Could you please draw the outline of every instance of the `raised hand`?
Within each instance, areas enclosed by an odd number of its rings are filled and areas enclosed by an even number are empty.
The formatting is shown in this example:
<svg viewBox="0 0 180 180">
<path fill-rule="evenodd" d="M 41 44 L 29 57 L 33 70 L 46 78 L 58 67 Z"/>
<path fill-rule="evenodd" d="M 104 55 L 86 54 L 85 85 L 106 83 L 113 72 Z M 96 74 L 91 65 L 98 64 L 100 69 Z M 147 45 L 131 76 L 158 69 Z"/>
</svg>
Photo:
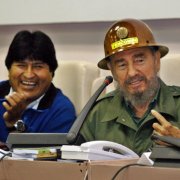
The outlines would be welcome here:
<svg viewBox="0 0 180 180">
<path fill-rule="evenodd" d="M 26 108 L 28 104 L 26 100 L 26 96 L 25 98 L 24 94 L 16 93 L 18 92 L 13 92 L 13 93 L 5 97 L 6 101 L 4 102 L 3 103 L 4 108 L 5 106 L 6 111 L 3 116 L 4 119 L 7 127 L 11 127 L 15 124 L 17 120 L 21 119 L 21 116 L 23 112 Z"/>
<path fill-rule="evenodd" d="M 177 137 L 175 138 L 180 138 L 180 129 L 178 127 L 174 126 L 164 118 L 161 114 L 154 110 L 151 110 L 152 115 L 157 119 L 159 123 L 153 123 L 153 127 L 156 133 L 160 134 L 161 135 L 168 136 Z"/>
</svg>

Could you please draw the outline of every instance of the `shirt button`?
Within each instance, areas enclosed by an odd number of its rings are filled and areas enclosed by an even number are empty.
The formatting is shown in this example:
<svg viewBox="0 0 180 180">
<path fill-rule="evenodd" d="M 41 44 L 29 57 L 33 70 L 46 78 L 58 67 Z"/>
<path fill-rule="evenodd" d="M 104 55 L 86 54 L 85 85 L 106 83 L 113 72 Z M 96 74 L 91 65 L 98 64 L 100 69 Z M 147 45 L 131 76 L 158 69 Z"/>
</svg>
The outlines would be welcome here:
<svg viewBox="0 0 180 180">
<path fill-rule="evenodd" d="M 122 119 L 123 122 L 125 122 L 125 119 Z"/>
</svg>

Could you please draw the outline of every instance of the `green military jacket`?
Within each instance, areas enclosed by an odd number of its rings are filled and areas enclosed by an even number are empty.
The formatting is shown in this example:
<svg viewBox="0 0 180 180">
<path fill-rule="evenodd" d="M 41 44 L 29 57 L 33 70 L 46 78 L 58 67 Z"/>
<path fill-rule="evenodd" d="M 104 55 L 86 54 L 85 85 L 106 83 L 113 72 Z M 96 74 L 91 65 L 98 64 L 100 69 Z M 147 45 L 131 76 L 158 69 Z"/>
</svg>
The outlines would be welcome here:
<svg viewBox="0 0 180 180">
<path fill-rule="evenodd" d="M 140 155 L 144 152 L 148 151 L 154 145 L 151 139 L 151 136 L 153 131 L 152 124 L 157 120 L 149 113 L 143 121 L 139 126 L 133 121 L 132 117 L 127 110 L 125 103 L 118 90 L 115 90 L 97 101 L 97 102 L 87 117 L 80 132 L 80 133 L 86 141 L 99 140 L 104 140 L 116 142 L 125 146 L 131 149 L 135 152 Z M 180 87 L 174 86 L 169 86 L 165 85 L 161 80 L 160 83 L 160 88 L 158 96 L 156 106 L 152 109 L 154 109 L 161 113 L 167 120 L 176 125 L 180 128 Z"/>
</svg>

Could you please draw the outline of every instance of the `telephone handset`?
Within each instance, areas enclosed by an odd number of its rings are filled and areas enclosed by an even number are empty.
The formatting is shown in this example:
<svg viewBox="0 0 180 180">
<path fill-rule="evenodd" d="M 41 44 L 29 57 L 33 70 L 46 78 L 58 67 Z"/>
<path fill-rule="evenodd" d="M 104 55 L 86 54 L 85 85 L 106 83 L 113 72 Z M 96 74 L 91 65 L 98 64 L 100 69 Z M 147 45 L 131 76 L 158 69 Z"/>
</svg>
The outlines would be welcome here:
<svg viewBox="0 0 180 180">
<path fill-rule="evenodd" d="M 138 158 L 139 156 L 134 152 L 128 148 L 120 144 L 114 142 L 106 141 L 89 141 L 91 142 L 87 142 L 80 145 L 82 146 L 77 146 L 71 145 L 73 146 L 67 145 L 63 145 L 61 149 L 62 153 L 62 158 L 64 159 L 68 159 L 87 160 L 96 160 L 117 159 L 134 158 Z"/>
</svg>

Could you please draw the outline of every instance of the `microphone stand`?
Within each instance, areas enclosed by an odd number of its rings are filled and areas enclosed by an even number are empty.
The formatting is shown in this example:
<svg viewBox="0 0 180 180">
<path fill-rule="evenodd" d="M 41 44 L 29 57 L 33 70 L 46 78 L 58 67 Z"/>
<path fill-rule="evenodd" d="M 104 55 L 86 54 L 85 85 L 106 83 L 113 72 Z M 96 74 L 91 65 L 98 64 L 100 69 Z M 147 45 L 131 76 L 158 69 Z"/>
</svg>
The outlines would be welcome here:
<svg viewBox="0 0 180 180">
<path fill-rule="evenodd" d="M 104 81 L 103 83 L 94 94 L 89 100 L 85 106 L 82 110 L 77 118 L 71 128 L 67 134 L 66 139 L 67 137 L 67 141 L 71 144 L 73 144 L 76 140 L 80 129 L 87 115 L 93 106 L 97 99 L 101 93 L 105 88 L 105 87 L 109 85 L 113 80 L 112 76 L 107 76 Z"/>
</svg>

